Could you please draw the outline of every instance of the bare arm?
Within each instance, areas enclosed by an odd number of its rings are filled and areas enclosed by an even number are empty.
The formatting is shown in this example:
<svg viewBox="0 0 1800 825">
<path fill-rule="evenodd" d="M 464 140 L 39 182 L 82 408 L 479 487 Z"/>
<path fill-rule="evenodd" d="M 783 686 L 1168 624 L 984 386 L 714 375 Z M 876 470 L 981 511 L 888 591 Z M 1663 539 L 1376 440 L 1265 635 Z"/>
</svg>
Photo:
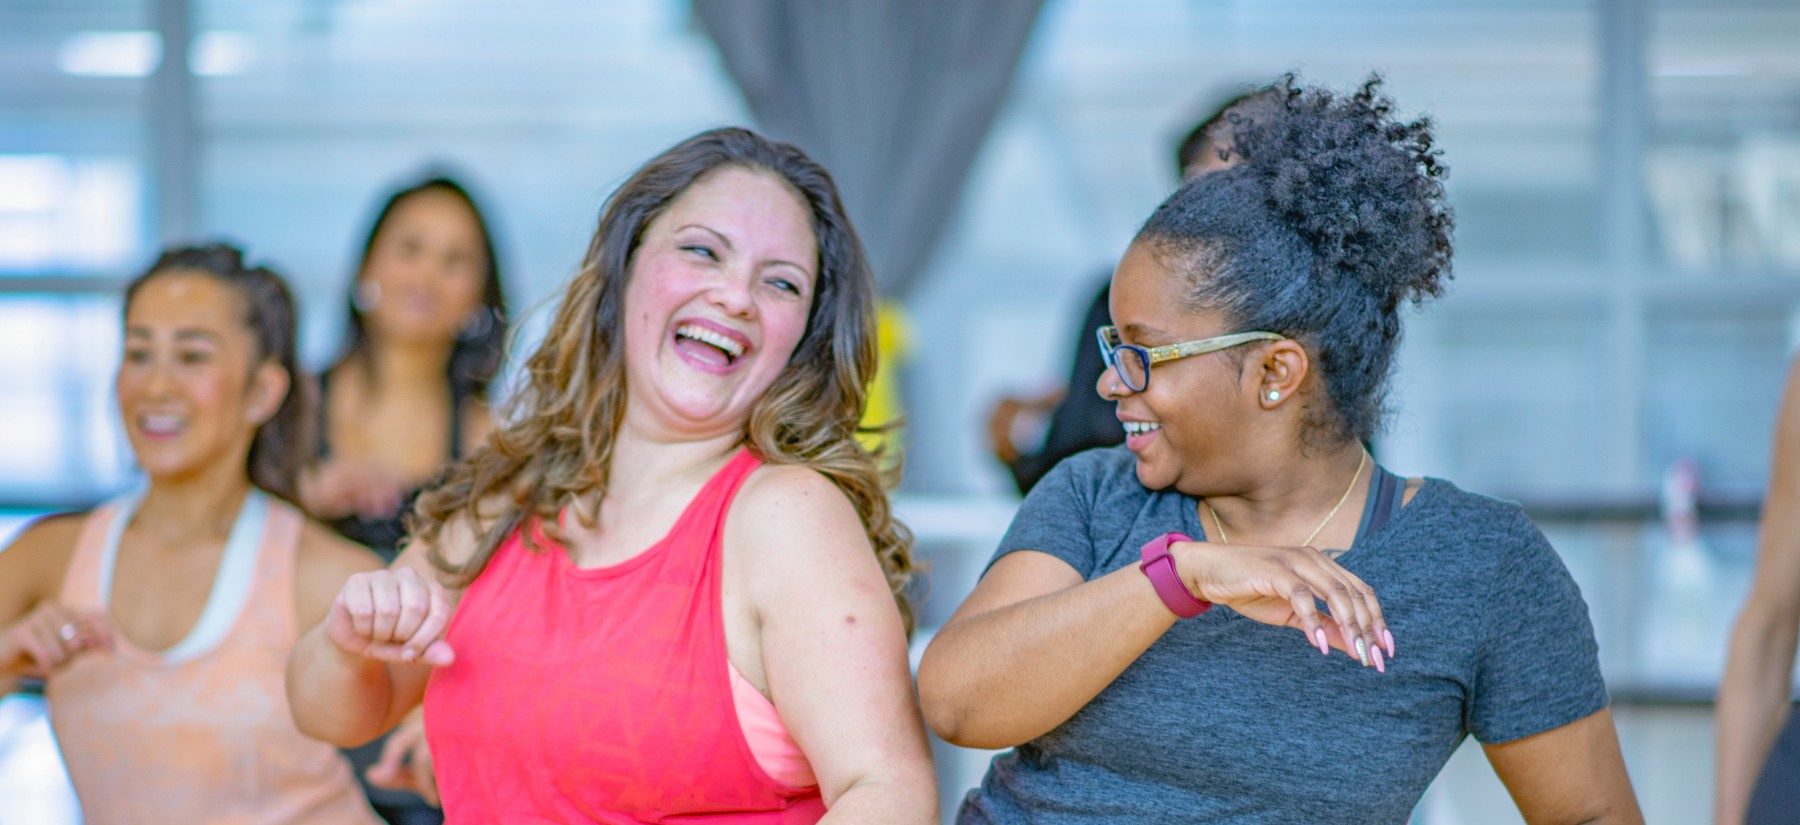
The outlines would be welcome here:
<svg viewBox="0 0 1800 825">
<path fill-rule="evenodd" d="M 919 686 L 926 717 L 934 730 L 948 742 L 971 748 L 1003 748 L 1029 741 L 1067 720 L 1096 696 L 1173 625 L 1177 617 L 1159 600 L 1148 579 L 1131 566 L 1086 583 L 1076 570 L 1052 555 L 1024 550 L 1000 558 L 932 641 L 919 666 Z"/>
<path fill-rule="evenodd" d="M 1788 712 L 1797 637 L 1800 633 L 1800 359 L 1792 363 L 1776 426 L 1770 482 L 1767 489 L 1757 559 L 1751 590 L 1734 626 L 1717 709 L 1717 769 L 1714 819 L 1721 825 L 1741 823 L 1758 776 Z"/>
<path fill-rule="evenodd" d="M 286 678 L 290 708 L 298 728 L 309 736 L 344 747 L 362 745 L 394 727 L 421 701 L 431 667 L 452 662 L 453 652 L 441 639 L 461 591 L 448 586 L 426 558 L 427 546 L 413 541 L 387 569 L 352 574 L 330 602 L 323 620 L 302 635 L 289 659 Z M 453 560 L 473 552 L 476 534 L 465 526 L 449 525 L 439 534 Z"/>
<path fill-rule="evenodd" d="M 112 624 L 104 615 L 81 613 L 63 607 L 56 601 L 85 518 L 79 514 L 47 517 L 30 525 L 0 553 L 0 695 L 12 690 L 21 676 L 32 675 L 41 676 L 82 651 L 110 645 Z M 75 631 L 65 639 L 64 627 Z"/>
<path fill-rule="evenodd" d="M 919 683 L 927 721 L 947 741 L 967 747 L 998 748 L 1014 746 L 1040 736 L 1070 718 L 1109 685 L 1177 620 L 1135 564 L 1089 581 L 1060 559 L 1036 551 L 1018 551 L 1000 558 L 932 641 L 920 666 Z M 1205 600 L 1233 607 L 1251 619 L 1301 630 L 1307 645 L 1322 636 L 1329 646 L 1348 651 L 1347 639 L 1362 638 L 1371 650 L 1387 630 L 1373 593 L 1359 580 L 1312 548 L 1267 548 L 1233 544 L 1227 551 L 1203 542 L 1180 542 L 1171 546 L 1178 572 L 1190 591 Z M 1315 597 L 1327 600 L 1333 616 L 1346 617 L 1344 626 L 1316 610 Z"/>
<path fill-rule="evenodd" d="M 1509 742 L 1483 746 L 1488 760 L 1516 803 L 1525 821 L 1534 825 L 1575 825 L 1583 822 L 1598 825 L 1625 825 L 1644 822 L 1627 774 L 1610 712 L 1604 709 L 1585 718 L 1551 730 Z"/>
<path fill-rule="evenodd" d="M 762 674 L 779 714 L 815 771 L 828 812 L 825 821 L 919 823 L 937 821 L 935 777 L 909 671 L 906 639 L 898 609 L 859 520 L 848 499 L 825 477 L 801 467 L 772 467 L 759 471 L 741 492 L 728 522 L 727 547 L 744 550 L 726 558 L 745 560 L 749 597 L 759 629 Z"/>
</svg>

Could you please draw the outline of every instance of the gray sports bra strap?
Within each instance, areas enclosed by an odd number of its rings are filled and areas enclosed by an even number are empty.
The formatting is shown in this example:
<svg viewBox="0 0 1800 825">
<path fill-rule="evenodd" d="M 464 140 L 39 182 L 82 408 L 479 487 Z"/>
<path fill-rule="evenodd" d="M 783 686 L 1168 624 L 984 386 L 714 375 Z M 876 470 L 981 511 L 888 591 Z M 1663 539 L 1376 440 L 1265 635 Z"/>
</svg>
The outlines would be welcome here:
<svg viewBox="0 0 1800 825">
<path fill-rule="evenodd" d="M 1375 499 L 1367 521 L 1362 532 L 1371 535 L 1378 531 L 1397 514 L 1401 506 L 1404 480 L 1377 465 L 1375 484 Z"/>
</svg>

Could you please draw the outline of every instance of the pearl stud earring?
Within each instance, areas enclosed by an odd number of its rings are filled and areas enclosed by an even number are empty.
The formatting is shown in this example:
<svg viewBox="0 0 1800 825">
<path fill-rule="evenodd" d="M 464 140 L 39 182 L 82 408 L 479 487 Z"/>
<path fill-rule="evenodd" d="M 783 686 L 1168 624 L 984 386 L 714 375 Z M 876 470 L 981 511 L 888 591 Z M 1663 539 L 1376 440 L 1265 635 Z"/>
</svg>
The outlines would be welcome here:
<svg viewBox="0 0 1800 825">
<path fill-rule="evenodd" d="M 1270 390 L 1267 394 L 1268 401 L 1278 401 L 1280 397 L 1280 392 L 1277 390 Z"/>
</svg>

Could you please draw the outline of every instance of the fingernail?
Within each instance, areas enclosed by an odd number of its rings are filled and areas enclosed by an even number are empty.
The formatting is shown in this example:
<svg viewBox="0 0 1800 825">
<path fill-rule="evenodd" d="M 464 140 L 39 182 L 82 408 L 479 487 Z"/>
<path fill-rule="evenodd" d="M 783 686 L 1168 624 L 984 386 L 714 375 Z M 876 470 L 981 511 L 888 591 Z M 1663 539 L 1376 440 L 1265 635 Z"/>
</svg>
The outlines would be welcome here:
<svg viewBox="0 0 1800 825">
<path fill-rule="evenodd" d="M 402 651 L 402 658 L 407 661 L 411 661 L 417 658 L 417 651 L 411 648 L 407 648 Z"/>
<path fill-rule="evenodd" d="M 1362 665 L 1367 666 L 1371 664 L 1366 643 L 1362 638 L 1358 637 L 1355 640 L 1355 649 Z"/>
<path fill-rule="evenodd" d="M 1391 659 L 1395 654 L 1395 645 L 1394 638 L 1390 630 L 1384 628 L 1383 635 L 1388 651 L 1388 655 Z"/>
<path fill-rule="evenodd" d="M 1329 647 L 1325 632 L 1322 628 L 1316 628 L 1314 632 L 1316 643 L 1322 655 L 1329 656 Z"/>
<path fill-rule="evenodd" d="M 1373 663 L 1379 673 L 1385 673 L 1385 663 L 1383 654 L 1380 646 L 1376 646 L 1372 652 Z"/>
</svg>

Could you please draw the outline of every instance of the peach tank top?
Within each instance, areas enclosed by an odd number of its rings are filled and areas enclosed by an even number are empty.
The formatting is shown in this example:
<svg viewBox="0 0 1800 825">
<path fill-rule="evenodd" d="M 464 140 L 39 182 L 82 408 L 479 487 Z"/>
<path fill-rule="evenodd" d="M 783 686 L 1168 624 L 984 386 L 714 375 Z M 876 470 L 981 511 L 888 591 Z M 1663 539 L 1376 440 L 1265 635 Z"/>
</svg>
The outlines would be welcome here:
<svg viewBox="0 0 1800 825">
<path fill-rule="evenodd" d="M 87 823 L 231 823 L 235 825 L 299 825 L 303 823 L 379 824 L 337 749 L 299 734 L 292 721 L 284 687 L 285 660 L 297 639 L 293 593 L 295 560 L 303 517 L 292 506 L 252 489 L 238 513 L 200 619 L 181 642 L 161 652 L 142 649 L 120 636 L 114 650 L 85 653 L 52 675 L 45 685 L 51 720 Z M 107 610 L 119 540 L 135 508 L 135 496 L 103 504 L 87 517 L 61 591 L 63 603 L 82 610 Z"/>
</svg>

